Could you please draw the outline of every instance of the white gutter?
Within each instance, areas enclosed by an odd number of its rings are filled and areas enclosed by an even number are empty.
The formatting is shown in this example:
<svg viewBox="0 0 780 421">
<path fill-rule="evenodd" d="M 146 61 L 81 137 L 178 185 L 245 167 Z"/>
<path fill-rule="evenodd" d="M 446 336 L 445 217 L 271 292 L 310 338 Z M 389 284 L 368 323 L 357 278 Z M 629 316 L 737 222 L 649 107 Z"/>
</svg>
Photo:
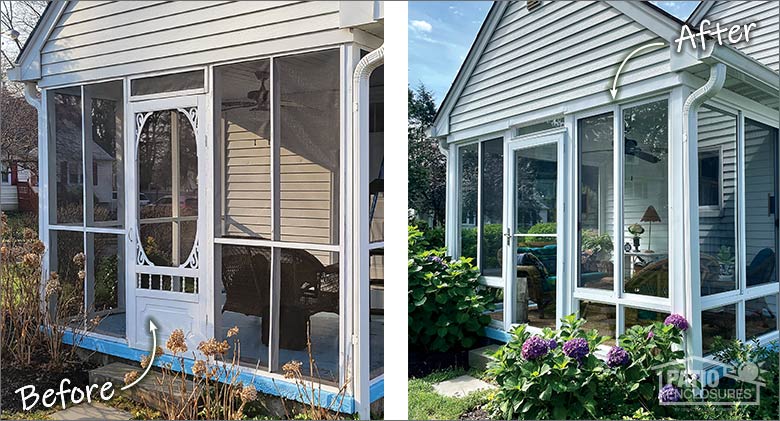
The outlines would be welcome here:
<svg viewBox="0 0 780 421">
<path fill-rule="evenodd" d="M 368 125 L 369 79 L 373 71 L 384 63 L 384 44 L 362 58 L 357 64 L 353 73 L 352 88 L 353 99 L 352 138 L 350 161 L 352 171 L 350 195 L 353 204 L 351 221 L 352 225 L 351 252 L 347 255 L 351 262 L 352 304 L 352 337 L 349 342 L 352 346 L 353 379 L 346 379 L 353 382 L 355 407 L 361 419 L 370 419 L 370 376 L 369 355 L 370 351 L 369 290 L 367 283 L 369 276 L 368 246 L 369 242 L 368 212 L 369 182 L 365 176 L 368 172 L 369 158 L 369 129 Z"/>
<path fill-rule="evenodd" d="M 700 297 L 699 242 L 693 240 L 698 238 L 699 229 L 698 212 L 698 185 L 692 171 L 698 168 L 698 110 L 702 104 L 716 95 L 723 88 L 726 76 L 726 65 L 717 62 L 710 67 L 710 75 L 708 81 L 689 96 L 684 103 L 683 112 L 683 193 L 684 200 L 683 207 L 684 221 L 683 240 L 685 248 L 688 252 L 684 264 L 685 274 L 689 281 L 685 283 L 684 311 L 685 316 L 695 328 L 689 330 L 688 339 L 684 342 L 688 356 L 702 356 L 701 309 Z M 697 367 L 687 367 L 692 370 Z"/>
</svg>

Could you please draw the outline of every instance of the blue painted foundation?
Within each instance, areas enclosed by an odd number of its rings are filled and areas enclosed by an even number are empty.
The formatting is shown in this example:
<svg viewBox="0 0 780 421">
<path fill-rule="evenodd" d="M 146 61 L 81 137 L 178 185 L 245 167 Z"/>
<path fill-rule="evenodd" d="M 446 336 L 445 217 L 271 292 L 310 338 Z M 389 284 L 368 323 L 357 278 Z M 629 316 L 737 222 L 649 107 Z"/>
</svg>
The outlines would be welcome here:
<svg viewBox="0 0 780 421">
<path fill-rule="evenodd" d="M 506 343 L 510 341 L 511 335 L 503 330 L 491 327 L 485 327 L 484 330 L 484 336 L 494 340 Z"/>
<path fill-rule="evenodd" d="M 271 395 L 280 396 L 288 399 L 310 403 L 300 396 L 297 386 L 293 383 L 282 379 L 274 379 L 248 373 L 239 373 L 238 380 L 244 384 L 253 384 L 259 392 Z M 80 342 L 78 346 L 82 348 L 138 362 L 142 356 L 150 352 L 130 348 L 126 343 L 88 336 L 79 337 Z M 315 399 L 320 400 L 320 405 L 345 413 L 355 413 L 355 408 L 354 398 L 350 396 L 341 396 L 335 393 L 323 390 L 314 390 Z M 167 355 L 154 358 L 154 365 L 158 367 L 170 364 L 173 370 L 182 370 L 179 360 Z M 370 398 L 372 402 L 384 396 L 383 380 L 375 383 L 370 387 Z M 193 360 L 185 357 L 183 371 L 191 375 Z M 69 331 L 64 333 L 63 342 L 73 346 L 74 335 Z"/>
</svg>

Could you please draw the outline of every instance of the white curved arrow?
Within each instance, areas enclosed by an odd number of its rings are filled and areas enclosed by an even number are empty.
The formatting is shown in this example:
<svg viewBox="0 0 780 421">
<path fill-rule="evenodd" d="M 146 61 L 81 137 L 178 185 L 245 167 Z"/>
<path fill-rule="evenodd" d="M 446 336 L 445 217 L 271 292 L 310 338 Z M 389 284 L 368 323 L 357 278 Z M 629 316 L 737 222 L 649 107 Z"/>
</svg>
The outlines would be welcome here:
<svg viewBox="0 0 780 421">
<path fill-rule="evenodd" d="M 152 349 L 151 358 L 145 370 L 142 375 L 138 377 L 135 381 L 121 388 L 121 390 L 125 390 L 131 388 L 143 379 L 147 375 L 151 368 L 156 354 L 157 345 L 156 344 L 156 333 L 157 327 L 150 319 L 149 324 L 149 330 L 152 335 L 153 339 L 153 345 Z"/>
<path fill-rule="evenodd" d="M 612 89 L 610 90 L 613 100 L 616 98 L 617 92 L 617 83 L 619 75 L 625 65 L 630 58 L 641 50 L 649 48 L 659 46 L 657 47 L 662 47 L 666 44 L 662 42 L 652 43 L 645 45 L 639 47 L 630 53 L 623 61 L 619 67 L 614 79 Z"/>
</svg>

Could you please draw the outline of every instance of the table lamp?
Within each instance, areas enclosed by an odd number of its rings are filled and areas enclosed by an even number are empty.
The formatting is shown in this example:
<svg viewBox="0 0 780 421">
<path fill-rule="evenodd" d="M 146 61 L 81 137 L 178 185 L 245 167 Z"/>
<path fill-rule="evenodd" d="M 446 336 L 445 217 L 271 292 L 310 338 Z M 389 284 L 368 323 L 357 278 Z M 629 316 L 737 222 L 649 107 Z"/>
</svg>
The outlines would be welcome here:
<svg viewBox="0 0 780 421">
<path fill-rule="evenodd" d="M 650 223 L 649 227 L 648 238 L 648 249 L 644 251 L 652 253 L 654 251 L 650 247 L 651 242 L 652 230 L 652 222 L 661 222 L 660 217 L 655 208 L 651 204 L 646 210 L 640 221 L 642 222 L 646 222 Z"/>
</svg>

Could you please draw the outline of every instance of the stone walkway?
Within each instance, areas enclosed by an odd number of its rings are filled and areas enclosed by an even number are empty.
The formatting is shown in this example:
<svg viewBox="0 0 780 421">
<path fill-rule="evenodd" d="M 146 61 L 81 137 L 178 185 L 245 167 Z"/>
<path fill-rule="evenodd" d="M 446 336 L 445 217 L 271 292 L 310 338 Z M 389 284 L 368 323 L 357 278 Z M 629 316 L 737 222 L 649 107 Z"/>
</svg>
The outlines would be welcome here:
<svg viewBox="0 0 780 421">
<path fill-rule="evenodd" d="M 125 411 L 107 406 L 101 403 L 94 402 L 90 404 L 82 404 L 76 405 L 49 415 L 49 419 L 56 420 L 128 420 L 132 419 L 132 415 Z"/>
<path fill-rule="evenodd" d="M 496 389 L 496 386 L 468 375 L 463 375 L 458 377 L 438 383 L 434 384 L 433 387 L 436 392 L 444 396 L 462 398 L 473 392 L 481 390 Z"/>
</svg>

